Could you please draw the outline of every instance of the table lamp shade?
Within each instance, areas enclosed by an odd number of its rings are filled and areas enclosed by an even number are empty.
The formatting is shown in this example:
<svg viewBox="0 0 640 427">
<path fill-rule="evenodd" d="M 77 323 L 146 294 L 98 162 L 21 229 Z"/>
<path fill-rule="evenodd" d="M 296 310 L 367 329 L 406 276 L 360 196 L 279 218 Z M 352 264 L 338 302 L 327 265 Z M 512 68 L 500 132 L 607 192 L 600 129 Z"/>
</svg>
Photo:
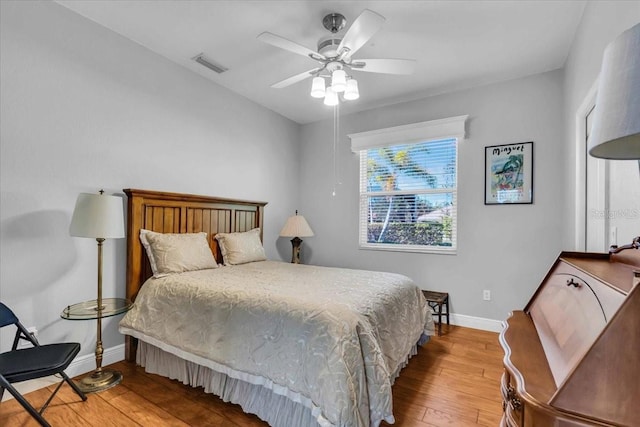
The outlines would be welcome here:
<svg viewBox="0 0 640 427">
<path fill-rule="evenodd" d="M 595 157 L 609 159 L 640 159 L 640 25 L 639 23 L 616 38 L 605 50 L 598 86 L 592 131 L 589 140 L 589 153 Z"/>
<path fill-rule="evenodd" d="M 78 237 L 99 238 L 125 238 L 122 198 L 114 196 L 99 194 L 82 193 L 78 195 L 70 227 L 70 235 Z"/>
<path fill-rule="evenodd" d="M 298 215 L 296 211 L 296 215 L 289 217 L 286 222 L 280 233 L 280 237 L 309 237 L 314 236 L 314 234 L 306 220 L 302 215 Z"/>
</svg>

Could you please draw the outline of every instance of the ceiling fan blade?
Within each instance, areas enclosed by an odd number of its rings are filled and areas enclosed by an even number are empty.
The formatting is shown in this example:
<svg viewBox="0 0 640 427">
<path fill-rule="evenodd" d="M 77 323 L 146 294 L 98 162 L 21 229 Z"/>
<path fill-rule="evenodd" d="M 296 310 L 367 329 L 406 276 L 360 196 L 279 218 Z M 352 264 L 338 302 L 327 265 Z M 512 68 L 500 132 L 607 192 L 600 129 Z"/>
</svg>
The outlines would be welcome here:
<svg viewBox="0 0 640 427">
<path fill-rule="evenodd" d="M 413 74 L 415 70 L 416 61 L 409 59 L 359 59 L 348 65 L 354 70 L 366 72 L 381 73 L 405 75 Z"/>
<path fill-rule="evenodd" d="M 385 21 L 384 17 L 366 8 L 356 19 L 346 33 L 337 50 L 338 53 L 343 55 L 342 58 L 347 58 L 354 54 L 359 49 L 380 29 Z"/>
<path fill-rule="evenodd" d="M 258 39 L 273 46 L 298 54 L 317 60 L 320 59 L 326 59 L 325 56 L 319 53 L 305 47 L 292 41 L 277 35 L 268 32 L 264 32 L 257 36 Z"/>
<path fill-rule="evenodd" d="M 320 68 L 316 68 L 293 76 L 279 82 L 275 83 L 270 87 L 275 88 L 283 88 L 291 85 L 313 76 L 317 72 L 321 69 Z"/>
</svg>

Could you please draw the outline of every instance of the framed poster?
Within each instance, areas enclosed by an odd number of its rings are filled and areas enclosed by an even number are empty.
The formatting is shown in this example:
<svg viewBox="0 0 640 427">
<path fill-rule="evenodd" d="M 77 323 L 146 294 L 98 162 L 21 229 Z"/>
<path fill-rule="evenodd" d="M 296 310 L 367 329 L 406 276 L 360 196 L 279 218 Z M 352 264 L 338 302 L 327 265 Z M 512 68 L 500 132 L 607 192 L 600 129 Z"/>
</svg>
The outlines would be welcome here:
<svg viewBox="0 0 640 427">
<path fill-rule="evenodd" d="M 485 147 L 485 205 L 502 204 L 533 204 L 533 142 L 518 143 L 492 146 Z"/>
</svg>

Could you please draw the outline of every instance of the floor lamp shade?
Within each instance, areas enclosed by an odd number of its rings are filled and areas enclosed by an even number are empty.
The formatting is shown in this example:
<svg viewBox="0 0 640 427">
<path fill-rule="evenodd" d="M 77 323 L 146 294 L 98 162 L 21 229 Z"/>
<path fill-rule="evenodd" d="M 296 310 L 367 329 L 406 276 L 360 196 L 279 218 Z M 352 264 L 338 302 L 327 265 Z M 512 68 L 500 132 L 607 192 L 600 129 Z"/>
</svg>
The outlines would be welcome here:
<svg viewBox="0 0 640 427">
<path fill-rule="evenodd" d="M 125 238 L 122 197 L 99 194 L 82 193 L 78 195 L 70 227 L 70 235 L 77 237 L 100 238 Z"/>
<path fill-rule="evenodd" d="M 640 159 L 640 23 L 636 25 L 619 36 L 605 49 L 598 87 L 592 131 L 589 140 L 589 152 L 593 157 L 622 160 L 629 159 Z"/>
</svg>

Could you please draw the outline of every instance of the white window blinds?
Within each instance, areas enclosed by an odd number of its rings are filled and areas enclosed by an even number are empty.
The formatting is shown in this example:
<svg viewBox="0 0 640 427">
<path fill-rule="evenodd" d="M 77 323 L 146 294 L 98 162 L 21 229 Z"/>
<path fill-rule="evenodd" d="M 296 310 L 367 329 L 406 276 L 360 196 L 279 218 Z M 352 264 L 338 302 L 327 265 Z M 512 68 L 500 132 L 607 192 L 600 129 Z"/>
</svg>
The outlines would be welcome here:
<svg viewBox="0 0 640 427">
<path fill-rule="evenodd" d="M 455 253 L 457 238 L 457 153 L 459 132 L 449 132 L 455 135 L 435 140 L 426 138 L 419 142 L 419 136 L 403 136 L 413 139 L 407 143 L 382 144 L 380 140 L 368 147 L 361 138 L 358 147 L 367 147 L 360 150 L 360 197 L 359 242 L 361 248 L 405 251 Z M 457 121 L 462 125 L 460 134 L 464 135 L 464 117 Z M 449 127 L 452 119 L 445 119 Z M 352 135 L 352 148 L 355 139 Z M 378 136 L 383 132 L 375 131 Z"/>
</svg>

